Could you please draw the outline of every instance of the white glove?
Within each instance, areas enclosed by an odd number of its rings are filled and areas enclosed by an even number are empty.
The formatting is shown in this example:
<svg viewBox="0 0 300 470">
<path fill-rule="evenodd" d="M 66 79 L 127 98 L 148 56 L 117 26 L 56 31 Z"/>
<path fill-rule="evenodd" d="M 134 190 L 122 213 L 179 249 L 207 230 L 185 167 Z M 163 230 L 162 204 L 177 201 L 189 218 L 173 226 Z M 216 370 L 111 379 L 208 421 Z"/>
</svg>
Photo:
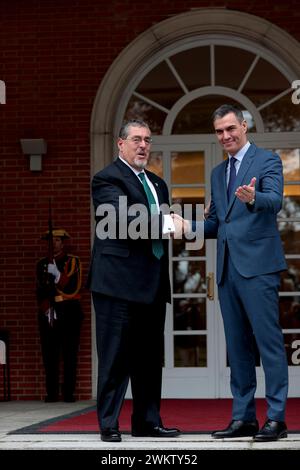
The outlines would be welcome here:
<svg viewBox="0 0 300 470">
<path fill-rule="evenodd" d="M 51 308 L 49 308 L 45 313 L 46 317 L 47 316 L 49 324 L 51 324 L 53 320 L 56 320 L 57 318 L 56 312 L 52 307 L 52 311 L 51 313 Z"/>
<path fill-rule="evenodd" d="M 55 262 L 53 263 L 49 263 L 48 266 L 48 273 L 52 274 L 55 278 L 54 281 L 56 285 L 59 281 L 60 277 L 61 274 L 56 265 Z"/>
</svg>

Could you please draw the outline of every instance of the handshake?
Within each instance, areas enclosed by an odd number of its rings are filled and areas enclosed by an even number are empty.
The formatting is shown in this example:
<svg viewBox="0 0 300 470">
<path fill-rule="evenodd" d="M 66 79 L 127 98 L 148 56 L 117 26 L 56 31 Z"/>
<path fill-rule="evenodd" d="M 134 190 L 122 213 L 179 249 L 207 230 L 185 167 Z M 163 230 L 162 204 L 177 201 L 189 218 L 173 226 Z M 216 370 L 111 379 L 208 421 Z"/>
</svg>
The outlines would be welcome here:
<svg viewBox="0 0 300 470">
<path fill-rule="evenodd" d="M 180 239 L 183 235 L 187 236 L 191 235 L 192 231 L 192 221 L 185 219 L 179 215 L 173 212 L 172 214 L 171 212 L 171 217 L 173 221 L 175 229 L 175 233 L 173 231 L 172 238 L 176 239 Z M 210 201 L 204 209 L 204 211 L 202 215 L 203 216 L 203 220 L 205 220 L 209 217 L 210 209 Z"/>
<path fill-rule="evenodd" d="M 171 215 L 173 223 L 174 223 L 175 230 L 176 231 L 172 233 L 172 238 L 177 239 L 181 239 L 183 235 L 185 235 L 191 232 L 191 223 L 190 221 L 183 218 L 180 215 L 173 213 Z"/>
</svg>

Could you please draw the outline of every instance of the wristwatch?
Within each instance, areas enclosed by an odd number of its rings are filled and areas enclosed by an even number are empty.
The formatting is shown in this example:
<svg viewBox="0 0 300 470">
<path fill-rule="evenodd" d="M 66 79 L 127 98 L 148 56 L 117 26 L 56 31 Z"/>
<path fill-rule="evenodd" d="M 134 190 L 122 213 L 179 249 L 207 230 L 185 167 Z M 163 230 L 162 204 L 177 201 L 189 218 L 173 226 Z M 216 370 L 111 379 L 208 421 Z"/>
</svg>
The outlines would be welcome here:
<svg viewBox="0 0 300 470">
<path fill-rule="evenodd" d="M 255 204 L 255 198 L 252 199 L 252 200 L 247 203 L 252 206 L 253 205 Z"/>
</svg>

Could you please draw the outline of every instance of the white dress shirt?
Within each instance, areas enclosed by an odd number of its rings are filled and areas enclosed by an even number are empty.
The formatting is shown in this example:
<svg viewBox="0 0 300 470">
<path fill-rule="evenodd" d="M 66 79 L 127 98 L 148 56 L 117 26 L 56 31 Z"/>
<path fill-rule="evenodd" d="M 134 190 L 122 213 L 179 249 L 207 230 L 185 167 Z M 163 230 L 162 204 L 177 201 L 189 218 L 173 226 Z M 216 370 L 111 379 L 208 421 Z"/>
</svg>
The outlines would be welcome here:
<svg viewBox="0 0 300 470">
<path fill-rule="evenodd" d="M 144 173 L 147 183 L 150 188 L 155 200 L 157 206 L 157 210 L 159 214 L 160 210 L 158 198 L 157 193 L 155 189 L 155 187 L 148 177 L 145 171 L 143 170 L 137 170 L 131 166 L 128 162 L 119 156 L 119 159 L 131 169 L 136 176 L 141 185 L 142 185 L 141 179 L 137 176 L 139 175 L 137 174 Z M 175 233 L 175 226 L 172 218 L 171 215 L 163 215 L 163 235 Z"/>
<path fill-rule="evenodd" d="M 236 155 L 232 156 L 237 160 L 234 165 L 236 170 L 236 175 L 237 175 L 243 158 L 251 144 L 250 143 L 248 140 L 247 143 L 238 151 Z M 230 174 L 230 159 L 233 157 L 229 154 L 228 153 L 228 158 L 229 158 L 226 171 L 226 178 L 227 186 L 228 186 Z"/>
</svg>

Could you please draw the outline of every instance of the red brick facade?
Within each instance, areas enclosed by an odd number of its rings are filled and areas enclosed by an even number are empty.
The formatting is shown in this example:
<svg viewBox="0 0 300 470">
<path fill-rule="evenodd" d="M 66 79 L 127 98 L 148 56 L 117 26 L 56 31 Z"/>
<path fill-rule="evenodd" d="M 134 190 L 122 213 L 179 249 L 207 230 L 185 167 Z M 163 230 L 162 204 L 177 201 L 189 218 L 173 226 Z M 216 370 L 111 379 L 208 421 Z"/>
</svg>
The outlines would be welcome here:
<svg viewBox="0 0 300 470">
<path fill-rule="evenodd" d="M 0 105 L 1 201 L 2 262 L 0 271 L 1 301 L 0 327 L 10 331 L 11 399 L 41 399 L 44 395 L 44 378 L 37 325 L 37 310 L 35 298 L 35 263 L 44 253 L 44 245 L 39 236 L 47 228 L 48 210 L 48 199 L 51 195 L 54 225 L 66 228 L 72 237 L 69 251 L 82 257 L 85 281 L 89 262 L 91 229 L 90 210 L 90 123 L 92 108 L 98 87 L 112 62 L 127 45 L 153 24 L 194 8 L 224 8 L 246 12 L 267 19 L 300 41 L 300 15 L 297 0 L 287 0 L 279 3 L 267 0 L 253 1 L 149 0 L 145 3 L 132 0 L 25 0 L 0 0 L 0 79 L 6 83 L 6 105 Z M 82 302 L 85 314 L 79 357 L 77 397 L 83 399 L 91 398 L 91 310 L 89 293 L 83 289 Z M 48 153 L 43 157 L 42 172 L 30 172 L 29 159 L 22 154 L 20 138 L 44 138 L 48 145 Z"/>
</svg>

